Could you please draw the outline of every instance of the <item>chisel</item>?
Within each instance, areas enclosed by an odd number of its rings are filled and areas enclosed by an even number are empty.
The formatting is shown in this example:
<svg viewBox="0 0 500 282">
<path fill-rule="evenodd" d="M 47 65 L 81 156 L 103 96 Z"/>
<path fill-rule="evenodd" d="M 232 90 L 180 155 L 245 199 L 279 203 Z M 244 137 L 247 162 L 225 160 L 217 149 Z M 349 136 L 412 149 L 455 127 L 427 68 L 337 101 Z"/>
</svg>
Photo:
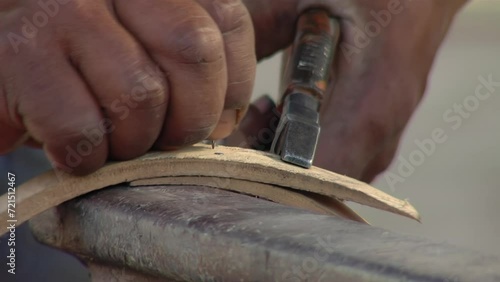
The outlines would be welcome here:
<svg viewBox="0 0 500 282">
<path fill-rule="evenodd" d="M 321 104 L 325 97 L 330 81 L 330 74 L 340 36 L 340 23 L 326 11 L 322 9 L 310 9 L 303 13 L 298 20 L 296 34 L 293 45 L 286 51 L 282 76 L 281 92 L 283 94 L 279 108 L 281 116 L 271 148 L 271 152 L 280 156 L 283 161 L 309 169 L 312 165 L 320 133 L 319 116 Z"/>
</svg>

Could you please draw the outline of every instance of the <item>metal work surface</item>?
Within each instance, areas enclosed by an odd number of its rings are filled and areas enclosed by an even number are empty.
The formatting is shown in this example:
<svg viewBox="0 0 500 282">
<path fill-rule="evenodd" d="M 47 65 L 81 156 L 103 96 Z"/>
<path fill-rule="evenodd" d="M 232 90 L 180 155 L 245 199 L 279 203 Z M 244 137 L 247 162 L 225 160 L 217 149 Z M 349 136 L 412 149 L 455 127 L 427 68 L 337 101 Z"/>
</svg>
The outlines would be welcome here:
<svg viewBox="0 0 500 282">
<path fill-rule="evenodd" d="M 395 234 L 381 229 L 288 207 L 243 195 L 205 187 L 152 186 L 131 188 L 116 187 L 97 192 L 40 215 L 31 222 L 35 235 L 44 243 L 75 253 L 87 261 L 112 267 L 116 274 L 116 269 L 142 273 L 149 277 L 161 277 L 168 280 L 187 281 L 500 281 L 500 258 L 463 250 L 446 244 L 430 242 L 423 239 Z"/>
</svg>

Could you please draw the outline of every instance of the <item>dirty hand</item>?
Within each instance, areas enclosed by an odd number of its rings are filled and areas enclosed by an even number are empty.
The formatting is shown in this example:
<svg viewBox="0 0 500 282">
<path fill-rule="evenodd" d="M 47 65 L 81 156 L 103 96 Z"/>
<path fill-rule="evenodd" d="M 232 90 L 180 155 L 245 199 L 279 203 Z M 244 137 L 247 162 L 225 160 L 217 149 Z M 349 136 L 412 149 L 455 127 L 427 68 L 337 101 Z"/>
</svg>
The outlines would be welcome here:
<svg viewBox="0 0 500 282">
<path fill-rule="evenodd" d="M 254 21 L 258 59 L 267 56 L 289 45 L 293 38 L 293 28 L 298 15 L 305 9 L 319 5 L 326 8 L 340 20 L 342 32 L 338 53 L 334 67 L 335 85 L 330 89 L 323 106 L 321 123 L 322 131 L 315 160 L 315 165 L 369 182 L 389 165 L 395 154 L 401 134 L 424 92 L 429 71 L 436 53 L 456 13 L 466 0 L 441 1 L 429 0 L 412 1 L 408 0 L 273 0 L 245 0 Z"/>
<path fill-rule="evenodd" d="M 228 135 L 245 111 L 251 94 L 255 73 L 255 42 L 251 18 L 241 1 L 213 0 L 98 0 L 94 1 L 76 0 L 2 0 L 0 4 L 1 23 L 0 28 L 0 154 L 8 153 L 28 133 L 31 138 L 30 143 L 43 147 L 52 162 L 63 170 L 80 174 L 88 173 L 100 167 L 108 158 L 123 160 L 136 157 L 146 152 L 155 144 L 158 149 L 170 149 L 195 143 L 209 137 L 222 138 Z"/>
</svg>

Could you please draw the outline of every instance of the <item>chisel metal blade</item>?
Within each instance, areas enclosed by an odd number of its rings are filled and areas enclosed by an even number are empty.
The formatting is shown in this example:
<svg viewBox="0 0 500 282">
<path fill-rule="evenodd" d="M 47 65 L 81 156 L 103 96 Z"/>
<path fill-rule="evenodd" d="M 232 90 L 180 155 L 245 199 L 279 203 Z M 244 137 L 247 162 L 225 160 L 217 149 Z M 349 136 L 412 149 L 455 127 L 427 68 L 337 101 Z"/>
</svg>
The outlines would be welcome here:
<svg viewBox="0 0 500 282">
<path fill-rule="evenodd" d="M 318 101 L 309 95 L 301 93 L 294 93 L 287 96 L 284 102 L 284 106 L 281 118 L 276 133 L 276 137 L 273 142 L 271 149 L 273 153 L 280 155 L 283 161 L 307 168 L 311 167 L 320 133 L 319 114 L 317 109 L 319 105 Z"/>
</svg>

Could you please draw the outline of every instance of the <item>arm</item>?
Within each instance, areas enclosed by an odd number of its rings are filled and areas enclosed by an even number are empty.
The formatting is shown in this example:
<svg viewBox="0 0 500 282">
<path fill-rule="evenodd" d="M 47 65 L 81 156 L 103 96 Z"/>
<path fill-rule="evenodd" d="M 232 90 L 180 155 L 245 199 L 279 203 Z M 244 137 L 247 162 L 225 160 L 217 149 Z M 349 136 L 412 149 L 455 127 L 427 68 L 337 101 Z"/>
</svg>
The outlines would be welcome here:
<svg viewBox="0 0 500 282">
<path fill-rule="evenodd" d="M 335 86 L 329 92 L 322 114 L 322 130 L 316 159 L 316 165 L 366 181 L 370 181 L 390 164 L 396 151 L 402 133 L 425 91 L 428 75 L 437 52 L 456 14 L 466 2 L 465 0 L 443 1 L 424 0 L 418 1 L 381 0 L 369 1 L 355 0 L 351 1 L 333 0 L 285 0 L 265 1 L 245 0 L 254 20 L 257 42 L 257 54 L 259 58 L 267 56 L 289 45 L 293 38 L 293 29 L 296 19 L 301 12 L 309 7 L 318 5 L 326 8 L 341 21 L 342 35 L 337 61 L 334 67 Z"/>
</svg>

